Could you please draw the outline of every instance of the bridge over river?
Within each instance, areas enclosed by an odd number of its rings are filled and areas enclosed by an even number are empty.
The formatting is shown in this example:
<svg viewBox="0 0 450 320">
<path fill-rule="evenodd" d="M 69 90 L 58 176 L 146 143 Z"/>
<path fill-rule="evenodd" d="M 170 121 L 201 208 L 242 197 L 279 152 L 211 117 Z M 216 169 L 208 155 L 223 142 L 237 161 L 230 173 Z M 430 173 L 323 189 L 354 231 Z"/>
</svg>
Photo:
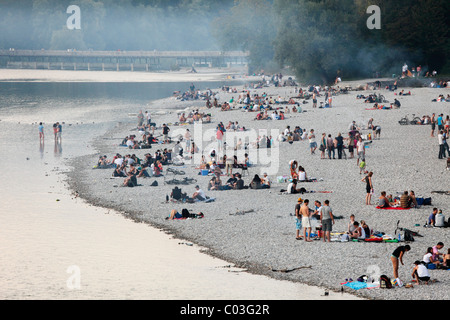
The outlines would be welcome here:
<svg viewBox="0 0 450 320">
<path fill-rule="evenodd" d="M 224 68 L 241 67 L 247 67 L 248 61 L 248 52 L 236 51 L 118 51 L 87 51 L 65 50 L 20 50 L 11 49 L 7 50 L 0 50 L 0 66 L 4 68 L 25 69 L 80 70 L 87 70 L 144 71 L 165 70 L 192 67 Z"/>
</svg>

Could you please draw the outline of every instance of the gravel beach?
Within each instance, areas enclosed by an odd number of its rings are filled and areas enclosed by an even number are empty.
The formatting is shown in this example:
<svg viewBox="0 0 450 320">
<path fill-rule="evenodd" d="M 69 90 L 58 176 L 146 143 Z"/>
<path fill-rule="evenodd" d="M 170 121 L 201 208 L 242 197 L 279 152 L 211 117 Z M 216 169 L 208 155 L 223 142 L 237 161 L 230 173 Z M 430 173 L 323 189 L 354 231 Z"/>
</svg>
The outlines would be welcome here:
<svg viewBox="0 0 450 320">
<path fill-rule="evenodd" d="M 353 90 L 333 97 L 333 108 L 313 109 L 311 99 L 304 104 L 299 100 L 304 113 L 286 113 L 286 120 L 255 121 L 256 112 L 244 112 L 240 103 L 228 112 L 217 108 L 205 109 L 205 100 L 181 101 L 173 97 L 153 102 L 151 112 L 155 115 L 152 119 L 159 127 L 163 123 L 173 124 L 178 121 L 177 111 L 189 108 L 211 113 L 212 123 L 203 125 L 203 132 L 214 129 L 219 122 L 239 121 L 239 125 L 259 133 L 266 129 L 269 134 L 298 126 L 308 131 L 314 128 L 318 144 L 322 133 L 347 136 L 349 124 L 353 121 L 365 127 L 371 117 L 381 128 L 381 138 L 373 141 L 366 150 L 367 170 L 373 172 L 374 195 L 371 206 L 365 206 L 365 188 L 356 159 L 321 160 L 319 150 L 312 156 L 308 141 L 284 142 L 269 151 L 264 148 L 257 150 L 258 160 L 266 153 L 273 156 L 270 168 L 251 158 L 254 164 L 243 177 L 245 184 L 249 184 L 254 175 L 268 171 L 272 184 L 271 189 L 251 190 L 207 191 L 207 184 L 211 177 L 199 175 L 198 165 L 186 158 L 183 166 L 174 168 L 185 171 L 185 176 L 197 179 L 195 184 L 180 186 L 183 192 L 193 195 L 197 183 L 215 201 L 208 203 L 165 203 L 166 195 L 170 195 L 173 185 L 164 184 L 164 180 L 175 176 L 165 171 L 163 177 L 138 178 L 139 187 L 122 189 L 123 178 L 112 178 L 112 169 L 93 169 L 99 155 L 134 154 L 142 159 L 146 153 L 154 153 L 157 149 L 173 148 L 174 143 L 167 145 L 153 145 L 153 149 L 133 150 L 118 146 L 124 137 L 136 132 L 137 117 L 123 115 L 114 129 L 97 138 L 92 143 L 98 153 L 71 159 L 69 164 L 73 169 L 68 175 L 68 182 L 72 190 L 92 204 L 117 210 L 126 217 L 140 223 L 147 223 L 185 240 L 191 241 L 208 249 L 206 253 L 230 262 L 251 272 L 274 278 L 303 283 L 339 291 L 344 280 L 370 274 L 372 269 L 393 278 L 390 255 L 401 243 L 385 243 L 297 241 L 294 210 L 299 195 L 281 194 L 280 189 L 287 189 L 288 182 L 278 183 L 277 176 L 289 176 L 289 161 L 295 159 L 304 167 L 309 177 L 317 178 L 318 182 L 298 184 L 307 190 L 317 192 L 300 195 L 302 199 L 309 199 L 311 209 L 315 200 L 329 200 L 335 216 L 342 216 L 333 227 L 333 232 L 346 232 L 351 213 L 355 215 L 357 221 L 365 220 L 371 229 L 393 236 L 397 226 L 417 231 L 423 236 L 410 243 L 412 250 L 405 255 L 404 266 L 400 266 L 399 275 L 404 283 L 410 283 L 414 261 L 422 259 L 428 248 L 444 241 L 442 252 L 447 252 L 449 241 L 449 229 L 423 227 L 434 206 L 442 210 L 448 220 L 450 196 L 431 192 L 450 190 L 450 171 L 446 171 L 446 161 L 438 158 L 438 139 L 430 137 L 431 126 L 400 125 L 398 121 L 406 115 L 412 120 L 413 115 L 449 114 L 449 104 L 432 102 L 441 94 L 448 94 L 450 89 L 414 88 L 400 88 L 395 92 L 384 90 Z M 450 298 L 449 270 L 430 270 L 431 277 L 436 283 L 409 288 L 354 290 L 344 287 L 345 292 L 371 299 L 402 300 L 441 300 Z M 396 195 L 406 190 L 414 190 L 417 197 L 432 198 L 432 205 L 404 211 L 377 210 L 375 206 L 381 191 Z M 400 109 L 380 110 L 365 110 L 373 107 L 356 96 L 380 92 L 390 103 L 397 99 L 403 104 Z M 294 87 L 278 87 L 271 86 L 250 90 L 250 95 L 267 93 L 273 99 L 295 97 Z M 180 212 L 184 207 L 195 213 L 204 212 L 204 219 L 165 220 L 173 208 Z M 238 93 L 229 93 L 217 88 L 220 103 L 238 98 L 244 87 L 236 87 Z M 353 82 L 339 83 L 340 87 L 349 86 L 354 89 L 374 80 L 364 80 Z M 193 131 L 194 125 L 180 126 L 169 125 L 171 133 L 188 128 Z M 402 89 L 411 92 L 411 96 L 394 95 Z M 210 142 L 204 142 L 206 158 Z M 156 179 L 158 186 L 150 186 Z M 284 109 L 286 105 L 273 105 Z M 362 130 L 363 135 L 372 131 Z M 322 95 L 318 102 L 325 101 Z M 134 114 L 140 110 L 129 110 Z M 229 178 L 222 177 L 223 183 Z"/>
</svg>

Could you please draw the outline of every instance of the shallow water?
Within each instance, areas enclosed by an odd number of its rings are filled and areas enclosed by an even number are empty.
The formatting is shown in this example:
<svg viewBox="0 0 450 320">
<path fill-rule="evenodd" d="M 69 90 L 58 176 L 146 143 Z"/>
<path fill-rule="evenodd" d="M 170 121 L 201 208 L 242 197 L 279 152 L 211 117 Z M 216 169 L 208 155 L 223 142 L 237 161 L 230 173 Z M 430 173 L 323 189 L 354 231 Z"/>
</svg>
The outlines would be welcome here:
<svg viewBox="0 0 450 320">
<path fill-rule="evenodd" d="M 71 195 L 65 183 L 66 160 L 93 152 L 90 141 L 113 126 L 128 112 L 135 112 L 151 100 L 169 95 L 175 90 L 189 87 L 189 83 L 151 84 L 59 83 L 1 83 L 0 88 L 0 147 L 5 159 L 0 188 L 1 192 L 0 221 L 2 228 L 0 235 L 0 299 L 226 299 L 322 299 L 323 289 L 252 275 L 230 267 L 228 263 L 200 253 L 198 247 L 184 242 L 146 225 L 135 223 L 114 212 L 89 205 Z M 55 144 L 50 129 L 50 123 L 61 120 L 71 125 L 64 125 L 62 144 Z M 39 144 L 36 121 L 46 122 L 45 144 Z M 349 295 L 332 294 L 326 299 L 354 299 Z"/>
</svg>

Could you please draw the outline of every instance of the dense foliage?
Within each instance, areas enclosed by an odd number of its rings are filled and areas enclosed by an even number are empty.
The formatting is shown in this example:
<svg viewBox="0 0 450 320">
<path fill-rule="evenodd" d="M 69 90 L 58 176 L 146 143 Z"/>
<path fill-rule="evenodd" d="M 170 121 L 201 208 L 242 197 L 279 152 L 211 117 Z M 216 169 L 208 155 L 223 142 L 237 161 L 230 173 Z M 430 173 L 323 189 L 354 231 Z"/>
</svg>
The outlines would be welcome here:
<svg viewBox="0 0 450 320">
<path fill-rule="evenodd" d="M 372 76 L 375 71 L 387 75 L 398 74 L 404 62 L 411 66 L 422 65 L 424 70 L 430 69 L 450 73 L 450 0 L 239 0 L 79 0 L 75 2 L 71 0 L 0 0 L 0 48 L 32 49 L 123 50 L 240 50 L 249 51 L 250 72 L 289 66 L 299 79 L 322 82 L 331 82 L 339 75 L 345 78 Z M 77 4 L 81 10 L 81 30 L 69 30 L 66 26 L 66 21 L 70 15 L 65 11 L 70 4 Z M 366 9 L 371 5 L 377 5 L 381 10 L 381 29 L 369 29 L 366 23 L 370 16 Z"/>
</svg>

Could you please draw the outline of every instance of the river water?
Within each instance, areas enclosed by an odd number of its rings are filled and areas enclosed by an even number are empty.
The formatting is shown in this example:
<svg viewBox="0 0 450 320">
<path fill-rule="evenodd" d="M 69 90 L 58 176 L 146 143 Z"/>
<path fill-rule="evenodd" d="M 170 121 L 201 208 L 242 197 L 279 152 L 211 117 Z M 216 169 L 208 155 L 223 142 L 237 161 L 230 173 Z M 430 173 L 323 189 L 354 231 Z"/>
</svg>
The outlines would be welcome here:
<svg viewBox="0 0 450 320">
<path fill-rule="evenodd" d="M 323 289 L 251 275 L 233 267 L 228 263 L 201 253 L 199 247 L 183 242 L 147 225 L 135 223 L 112 211 L 92 206 L 73 196 L 66 186 L 64 171 L 68 171 L 67 160 L 94 152 L 90 141 L 116 125 L 118 120 L 147 107 L 152 100 L 170 96 L 175 90 L 187 90 L 190 84 L 186 82 L 148 83 L 100 82 L 24 82 L 0 82 L 0 148 L 3 160 L 0 209 L 0 299 L 162 299 L 227 300 L 250 299 L 262 300 L 323 299 L 355 299 L 351 296 L 338 294 L 323 297 Z M 51 126 L 56 121 L 65 122 L 62 144 L 54 144 Z M 39 142 L 37 122 L 44 122 L 46 135 L 44 143 Z M 196 82 L 199 89 L 221 87 L 221 82 Z M 2 73 L 14 73 L 14 70 L 1 70 Z"/>
</svg>

